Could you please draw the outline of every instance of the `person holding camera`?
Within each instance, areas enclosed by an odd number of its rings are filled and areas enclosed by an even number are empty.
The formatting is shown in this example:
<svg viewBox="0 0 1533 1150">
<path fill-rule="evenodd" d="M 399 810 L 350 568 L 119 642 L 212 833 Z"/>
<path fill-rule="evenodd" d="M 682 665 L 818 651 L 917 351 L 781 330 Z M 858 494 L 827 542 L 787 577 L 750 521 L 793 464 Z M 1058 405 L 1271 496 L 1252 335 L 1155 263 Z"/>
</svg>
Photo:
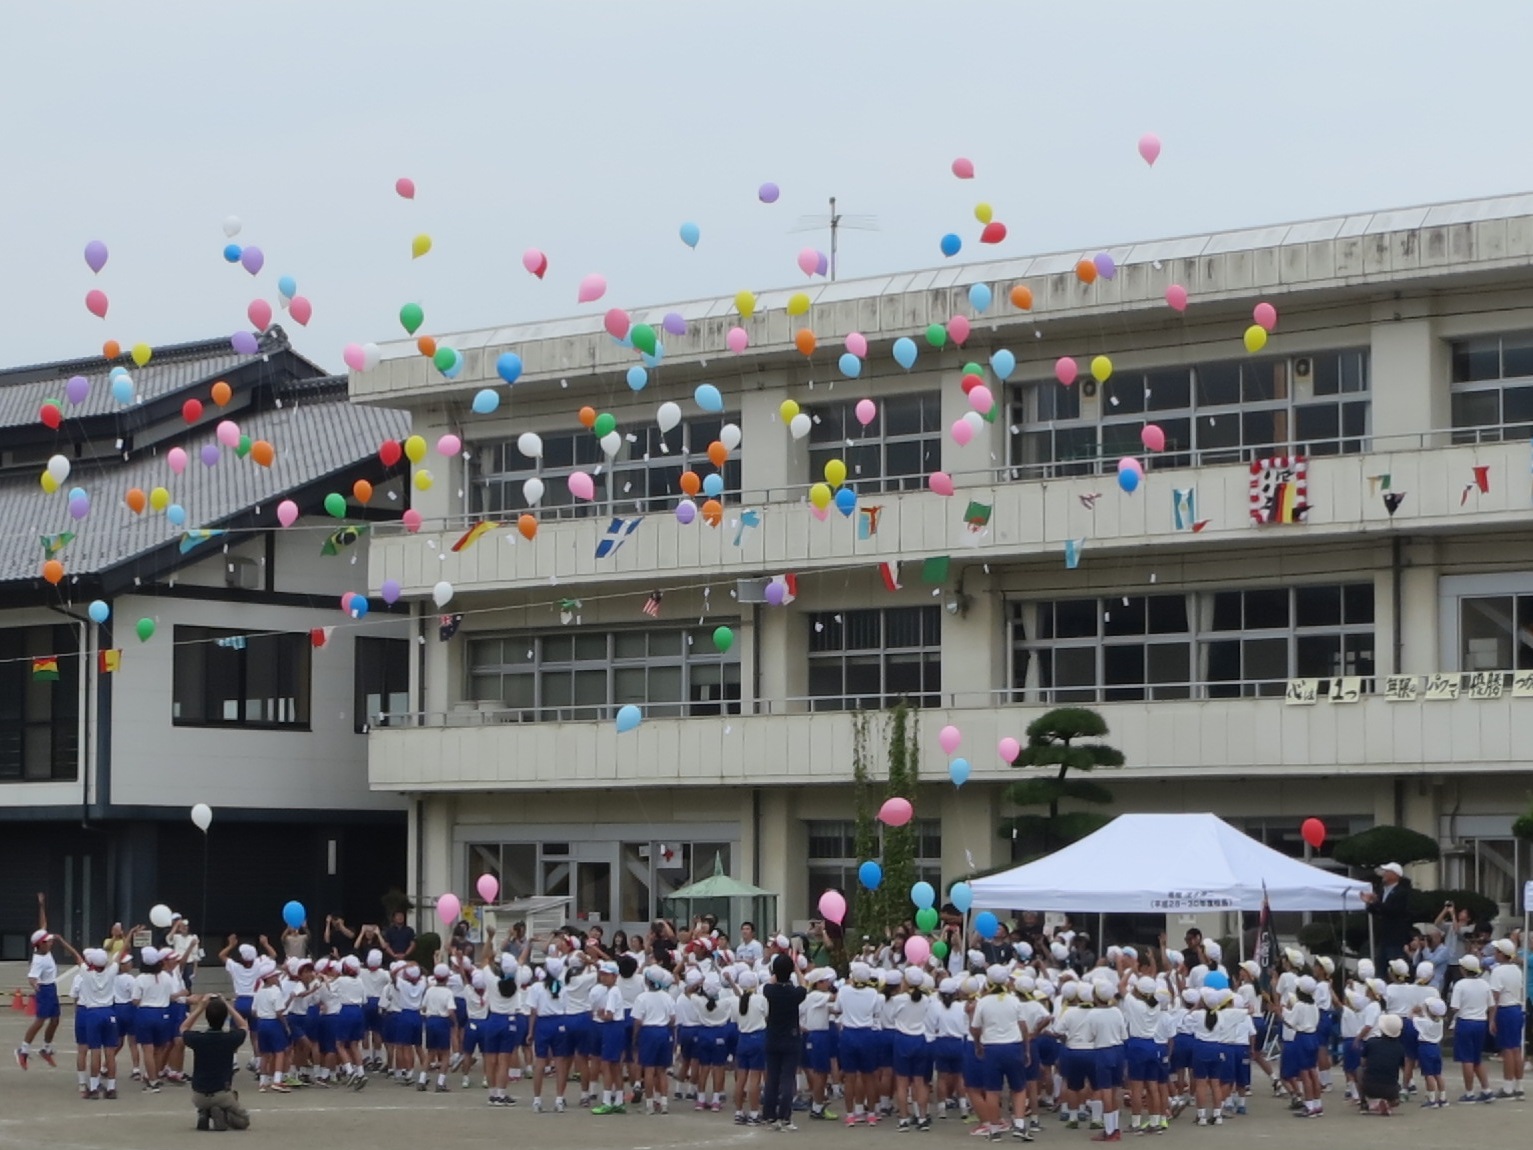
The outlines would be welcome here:
<svg viewBox="0 0 1533 1150">
<path fill-rule="evenodd" d="M 246 1038 L 248 1023 L 242 1015 L 217 994 L 202 997 L 182 1025 L 181 1035 L 186 1047 L 194 1056 L 191 1078 L 191 1098 L 198 1113 L 197 1130 L 248 1130 L 250 1118 L 232 1087 L 235 1059 Z M 206 1021 L 206 1029 L 195 1029 L 199 1021 Z"/>
</svg>

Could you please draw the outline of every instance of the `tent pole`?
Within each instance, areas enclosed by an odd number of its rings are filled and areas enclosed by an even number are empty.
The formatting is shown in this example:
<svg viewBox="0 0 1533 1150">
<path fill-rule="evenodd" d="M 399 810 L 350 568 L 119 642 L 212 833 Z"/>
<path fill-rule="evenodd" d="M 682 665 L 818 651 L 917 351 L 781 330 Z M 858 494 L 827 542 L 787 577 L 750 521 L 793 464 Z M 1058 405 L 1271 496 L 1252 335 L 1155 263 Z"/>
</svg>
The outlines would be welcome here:
<svg viewBox="0 0 1533 1150">
<path fill-rule="evenodd" d="M 1099 925 L 1096 952 L 1099 956 L 1105 954 L 1106 945 L 1105 932 L 1105 912 L 1099 912 Z"/>
</svg>

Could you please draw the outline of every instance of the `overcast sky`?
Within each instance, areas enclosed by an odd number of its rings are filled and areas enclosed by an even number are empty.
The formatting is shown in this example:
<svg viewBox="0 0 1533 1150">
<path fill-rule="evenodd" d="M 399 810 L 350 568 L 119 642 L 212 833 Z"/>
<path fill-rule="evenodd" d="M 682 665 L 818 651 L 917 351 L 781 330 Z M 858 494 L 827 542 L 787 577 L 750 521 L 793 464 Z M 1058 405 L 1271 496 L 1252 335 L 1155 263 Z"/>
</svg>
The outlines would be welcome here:
<svg viewBox="0 0 1533 1150">
<path fill-rule="evenodd" d="M 580 312 L 575 287 L 589 271 L 609 278 L 606 306 L 668 302 L 802 282 L 795 253 L 826 239 L 791 231 L 835 194 L 844 212 L 877 216 L 878 230 L 844 235 L 841 278 L 939 264 L 942 233 L 966 237 L 961 256 L 1025 254 L 1533 189 L 1527 87 L 1514 48 L 1533 39 L 1533 3 L 1188 0 L 1061 3 L 905 1 L 582 3 L 268 0 L 264 3 L 9 4 L 0 59 L 0 269 L 0 364 L 95 354 L 106 337 L 159 344 L 233 332 L 257 296 L 275 303 L 277 276 L 291 274 L 315 310 L 307 331 L 284 319 L 300 350 L 336 370 L 344 343 L 400 338 L 399 305 L 419 300 L 433 334 Z M 258 278 L 223 262 L 221 220 L 233 213 L 268 259 Z M 980 249 L 972 206 L 985 199 L 1010 231 L 1004 246 Z M 105 272 L 92 277 L 81 254 L 92 238 L 111 248 Z M 1165 144 L 1153 170 L 1139 160 L 1135 141 L 1152 130 Z M 521 252 L 536 245 L 551 261 L 543 282 L 522 270 Z M 105 323 L 87 314 L 83 296 L 97 286 L 112 300 Z M 972 158 L 978 178 L 959 182 L 948 169 L 955 156 Z M 765 179 L 781 185 L 782 200 L 766 207 L 755 196 Z M 410 237 L 426 231 L 435 249 L 412 263 Z M 677 239 L 687 219 L 702 229 L 696 252 Z M 417 182 L 413 203 L 394 195 L 397 176 Z"/>
</svg>

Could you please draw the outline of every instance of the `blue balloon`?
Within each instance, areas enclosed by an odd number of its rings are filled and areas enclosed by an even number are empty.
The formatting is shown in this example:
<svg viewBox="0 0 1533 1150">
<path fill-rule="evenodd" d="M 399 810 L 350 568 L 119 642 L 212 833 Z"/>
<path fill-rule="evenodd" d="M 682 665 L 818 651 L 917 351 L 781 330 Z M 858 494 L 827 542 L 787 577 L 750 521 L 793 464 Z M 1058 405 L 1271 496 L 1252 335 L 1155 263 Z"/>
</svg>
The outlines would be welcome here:
<svg viewBox="0 0 1533 1150">
<path fill-rule="evenodd" d="M 521 375 L 523 368 L 522 360 L 515 352 L 506 352 L 499 356 L 496 363 L 496 370 L 501 379 L 509 385 L 514 384 Z"/>
<path fill-rule="evenodd" d="M 940 247 L 943 255 L 949 257 L 956 255 L 961 248 L 962 242 L 958 235 L 949 232 L 941 238 Z"/>
<path fill-rule="evenodd" d="M 862 863 L 859 868 L 858 873 L 859 880 L 864 887 L 869 890 L 877 890 L 883 881 L 883 870 L 878 862 L 869 860 Z"/>
<path fill-rule="evenodd" d="M 132 403 L 134 398 L 134 391 L 132 382 L 128 375 L 124 374 L 113 379 L 111 391 L 114 401 L 124 405 Z"/>
<path fill-rule="evenodd" d="M 704 477 L 702 487 L 704 494 L 711 498 L 715 498 L 722 494 L 724 487 L 723 477 L 719 473 L 715 472 Z"/>
<path fill-rule="evenodd" d="M 700 240 L 700 230 L 697 224 L 689 221 L 684 223 L 680 226 L 679 233 L 681 240 L 690 248 L 695 248 Z"/>
<path fill-rule="evenodd" d="M 472 402 L 472 410 L 477 414 L 486 415 L 494 413 L 500 405 L 500 397 L 494 389 L 485 388 L 476 393 Z"/>
<path fill-rule="evenodd" d="M 982 312 L 988 309 L 993 299 L 992 290 L 987 284 L 981 283 L 972 284 L 968 293 L 970 304 L 978 311 Z"/>
<path fill-rule="evenodd" d="M 923 881 L 918 881 L 912 887 L 910 893 L 911 900 L 917 908 L 924 909 L 932 907 L 935 902 L 936 894 L 934 889 L 930 883 Z"/>
<path fill-rule="evenodd" d="M 623 705 L 618 711 L 616 718 L 616 729 L 618 733 L 625 733 L 634 729 L 639 725 L 642 717 L 639 707 L 632 704 Z"/>
<path fill-rule="evenodd" d="M 1134 493 L 1140 485 L 1140 477 L 1138 472 L 1130 468 L 1124 468 L 1118 472 L 1118 482 L 1121 489 L 1126 493 Z"/>
<path fill-rule="evenodd" d="M 982 939 L 989 940 L 993 938 L 999 928 L 999 921 L 992 911 L 981 911 L 975 917 L 973 923 L 975 931 L 979 933 Z"/>
<path fill-rule="evenodd" d="M 172 525 L 181 526 L 186 522 L 187 514 L 184 508 L 178 504 L 170 504 L 166 511 L 166 518 Z"/>
<path fill-rule="evenodd" d="M 992 369 L 1000 380 L 1004 381 L 1008 379 L 1015 370 L 1016 364 L 1015 356 L 1008 349 L 1000 349 L 993 354 L 990 361 Z"/>
<path fill-rule="evenodd" d="M 243 253 L 240 245 L 231 243 L 224 247 L 223 252 L 223 258 L 230 263 L 238 263 L 241 259 Z"/>
<path fill-rule="evenodd" d="M 958 882 L 951 887 L 949 894 L 949 901 L 960 913 L 967 913 L 972 906 L 973 898 L 972 890 L 968 883 Z"/>
<path fill-rule="evenodd" d="M 839 357 L 838 366 L 843 375 L 849 378 L 857 378 L 861 374 L 862 362 L 856 355 L 850 352 L 845 352 Z"/>
<path fill-rule="evenodd" d="M 971 772 L 971 766 L 965 758 L 955 758 L 949 765 L 950 780 L 957 786 L 961 787 L 969 779 Z"/>
<path fill-rule="evenodd" d="M 653 368 L 658 366 L 664 358 L 665 352 L 663 343 L 657 340 L 655 347 L 655 351 L 652 353 L 640 352 L 641 360 L 646 367 Z"/>
<path fill-rule="evenodd" d="M 850 487 L 844 486 L 835 492 L 834 501 L 836 506 L 844 516 L 850 516 L 855 509 L 857 500 L 856 494 Z"/>
<path fill-rule="evenodd" d="M 913 366 L 917 357 L 917 348 L 914 340 L 908 337 L 902 337 L 893 344 L 893 355 L 897 363 L 908 371 Z"/>
<path fill-rule="evenodd" d="M 628 386 L 635 392 L 642 391 L 648 381 L 648 373 L 643 366 L 635 365 L 628 369 L 626 376 Z"/>
<path fill-rule="evenodd" d="M 81 487 L 77 486 L 70 489 L 66 496 L 67 501 L 73 501 L 77 499 L 88 499 L 88 493 Z"/>
<path fill-rule="evenodd" d="M 349 604 L 348 613 L 353 619 L 361 619 L 369 613 L 369 604 L 367 599 L 360 594 L 352 597 Z"/>
<path fill-rule="evenodd" d="M 119 376 L 128 376 L 127 369 L 121 365 L 115 365 L 109 373 L 109 380 L 114 380 Z"/>
<path fill-rule="evenodd" d="M 290 298 L 296 294 L 297 287 L 296 280 L 293 276 L 287 275 L 278 278 L 278 290 L 281 295 Z"/>
<path fill-rule="evenodd" d="M 1229 990 L 1229 977 L 1221 970 L 1208 971 L 1204 978 L 1204 986 L 1218 990 Z"/>
<path fill-rule="evenodd" d="M 447 379 L 455 379 L 461 374 L 465 361 L 459 352 L 454 363 L 447 369 L 441 373 Z"/>
<path fill-rule="evenodd" d="M 88 605 L 88 614 L 92 621 L 98 624 L 104 624 L 110 616 L 110 607 L 105 601 L 95 600 Z"/>
<path fill-rule="evenodd" d="M 715 413 L 721 413 L 724 409 L 724 402 L 718 387 L 707 383 L 698 385 L 694 392 L 694 400 L 699 408 L 706 412 Z"/>
<path fill-rule="evenodd" d="M 296 930 L 300 929 L 306 920 L 306 911 L 303 905 L 296 901 L 289 901 L 282 907 L 282 915 L 284 923 L 290 928 Z"/>
</svg>

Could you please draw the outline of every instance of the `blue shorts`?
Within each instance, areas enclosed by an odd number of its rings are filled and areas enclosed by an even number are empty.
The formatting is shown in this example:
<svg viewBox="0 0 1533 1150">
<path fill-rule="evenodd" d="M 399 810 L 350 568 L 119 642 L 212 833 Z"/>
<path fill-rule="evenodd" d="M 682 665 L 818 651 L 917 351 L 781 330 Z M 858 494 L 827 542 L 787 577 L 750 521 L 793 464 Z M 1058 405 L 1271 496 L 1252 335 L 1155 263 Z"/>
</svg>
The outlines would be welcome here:
<svg viewBox="0 0 1533 1150">
<path fill-rule="evenodd" d="M 894 1032 L 885 1030 L 874 1031 L 875 1037 L 875 1046 L 878 1070 L 892 1069 L 894 1061 Z"/>
<path fill-rule="evenodd" d="M 934 1057 L 932 1047 L 924 1035 L 910 1035 L 899 1033 L 894 1036 L 892 1061 L 894 1073 L 898 1077 L 925 1080 L 929 1080 L 933 1071 Z"/>
<path fill-rule="evenodd" d="M 1125 1046 L 1125 1067 L 1129 1081 L 1146 1082 L 1156 1081 L 1156 1071 L 1159 1061 L 1159 1052 L 1153 1039 L 1139 1038 L 1129 1038 Z"/>
<path fill-rule="evenodd" d="M 288 1032 L 281 1019 L 261 1019 L 255 1024 L 262 1054 L 277 1054 L 285 1051 L 291 1046 Z"/>
<path fill-rule="evenodd" d="M 1407 1059 L 1416 1061 L 1419 1038 L 1413 1021 L 1409 1018 L 1402 1018 L 1402 1031 L 1399 1038 Z"/>
<path fill-rule="evenodd" d="M 1497 1050 L 1520 1050 L 1523 1045 L 1525 1020 L 1524 1009 L 1521 1005 L 1498 1006 L 1495 1013 Z"/>
<path fill-rule="evenodd" d="M 317 1032 L 317 1043 L 322 1054 L 333 1054 L 337 1052 L 338 1033 L 340 1021 L 339 1013 L 322 1013 L 318 1023 Z"/>
<path fill-rule="evenodd" d="M 1221 1082 L 1233 1085 L 1241 1085 L 1241 1066 L 1243 1061 L 1246 1068 L 1247 1085 L 1249 1080 L 1249 1057 L 1250 1049 L 1248 1044 L 1219 1044 L 1222 1054 L 1220 1073 Z"/>
<path fill-rule="evenodd" d="M 234 1001 L 234 1005 L 237 1012 L 243 1017 L 250 1021 L 253 1004 L 253 995 L 242 995 L 236 997 Z"/>
<path fill-rule="evenodd" d="M 723 1025 L 702 1027 L 696 1045 L 695 1056 L 700 1064 L 706 1067 L 728 1065 L 729 1054 L 726 1029 Z"/>
<path fill-rule="evenodd" d="M 1085 1090 L 1094 1061 L 1094 1051 L 1066 1047 L 1061 1049 L 1059 1061 L 1059 1072 L 1064 1079 L 1066 1089 L 1073 1091 Z"/>
<path fill-rule="evenodd" d="M 764 1071 L 766 1062 L 766 1037 L 765 1030 L 751 1032 L 737 1035 L 735 1053 L 736 1072 Z"/>
<path fill-rule="evenodd" d="M 839 1042 L 839 1061 L 841 1071 L 846 1074 L 874 1073 L 878 1070 L 876 1034 L 871 1029 L 842 1026 Z"/>
<path fill-rule="evenodd" d="M 60 1000 L 56 984 L 44 984 L 37 987 L 35 993 L 35 1016 L 39 1019 L 55 1019 L 61 1016 Z"/>
<path fill-rule="evenodd" d="M 1317 1032 L 1302 1032 L 1297 1035 L 1296 1039 L 1300 1061 L 1300 1071 L 1306 1071 L 1315 1070 L 1318 1065 L 1318 1058 L 1320 1047 L 1319 1038 Z"/>
<path fill-rule="evenodd" d="M 1123 1049 L 1120 1045 L 1094 1050 L 1090 1077 L 1094 1089 L 1105 1090 L 1123 1086 L 1124 1078 L 1124 1066 Z"/>
<path fill-rule="evenodd" d="M 120 1041 L 115 1016 L 111 1007 L 99 1007 L 86 1010 L 85 1033 L 87 1048 L 92 1050 L 109 1049 L 116 1049 Z"/>
<path fill-rule="evenodd" d="M 525 1014 L 517 1014 L 510 1017 L 510 1038 L 512 1050 L 519 1049 L 527 1045 L 530 1031 L 530 1016 Z"/>
<path fill-rule="evenodd" d="M 806 1070 L 824 1074 L 830 1072 L 832 1057 L 830 1030 L 822 1031 L 805 1031 L 803 1037 L 802 1062 Z"/>
<path fill-rule="evenodd" d="M 455 1000 L 455 1012 L 457 1024 L 460 1028 L 466 1026 L 469 1021 L 467 1011 L 467 1006 L 466 999 L 458 996 Z"/>
<path fill-rule="evenodd" d="M 975 1045 L 972 1041 L 965 1041 L 962 1059 L 962 1076 L 964 1088 L 972 1090 L 985 1090 L 986 1073 L 984 1062 L 977 1057 Z"/>
<path fill-rule="evenodd" d="M 1419 1070 L 1423 1076 L 1434 1077 L 1441 1076 L 1443 1068 L 1442 1050 L 1439 1043 L 1418 1042 L 1417 1058 Z"/>
<path fill-rule="evenodd" d="M 112 1009 L 120 1040 L 133 1036 L 136 1014 L 136 1006 L 131 1002 L 115 1003 Z"/>
<path fill-rule="evenodd" d="M 1464 1065 L 1478 1065 L 1482 1060 L 1488 1036 L 1488 1023 L 1484 1020 L 1469 1020 L 1457 1019 L 1454 1028 L 1453 1051 L 1454 1061 Z"/>
<path fill-rule="evenodd" d="M 418 1047 L 422 1044 L 423 1021 L 419 1010 L 400 1010 L 394 1014 L 394 1034 L 393 1043 L 401 1046 Z"/>
<path fill-rule="evenodd" d="M 539 1019 L 533 1031 L 533 1040 L 535 1055 L 539 1058 L 569 1058 L 575 1053 L 577 1036 L 564 1020 L 568 1016 L 553 1016 Z"/>
<path fill-rule="evenodd" d="M 1209 1080 L 1222 1080 L 1223 1074 L 1224 1048 L 1220 1045 L 1201 1038 L 1194 1038 L 1192 1042 L 1193 1047 L 1192 1058 L 1192 1073 L 1195 1078 Z"/>
<path fill-rule="evenodd" d="M 1023 1044 L 1019 1042 L 985 1046 L 982 1059 L 978 1060 L 983 1078 L 983 1090 L 995 1092 L 1008 1086 L 1014 1093 L 1023 1090 L 1026 1085 L 1023 1055 Z"/>
<path fill-rule="evenodd" d="M 1057 1037 L 1051 1034 L 1045 1033 L 1038 1036 L 1033 1043 L 1033 1048 L 1036 1060 L 1040 1066 L 1052 1068 L 1057 1064 L 1060 1047 Z"/>
<path fill-rule="evenodd" d="M 451 1017 L 427 1017 L 424 1024 L 424 1048 L 429 1051 L 441 1051 L 450 1050 L 453 1025 Z"/>
<path fill-rule="evenodd" d="M 136 1013 L 134 1035 L 140 1046 L 160 1046 L 169 1044 L 173 1038 L 168 1008 L 144 1008 L 140 1006 Z"/>
<path fill-rule="evenodd" d="M 1195 1039 L 1191 1035 L 1179 1033 L 1175 1036 L 1170 1053 L 1170 1071 L 1175 1072 L 1189 1071 L 1193 1063 Z"/>
<path fill-rule="evenodd" d="M 468 1057 L 478 1053 L 488 1053 L 485 1045 L 484 1020 L 470 1019 L 468 1023 L 461 1028 L 460 1049 L 464 1057 Z"/>
<path fill-rule="evenodd" d="M 362 1041 L 366 1033 L 366 1027 L 363 1007 L 355 1004 L 342 1005 L 337 1017 L 335 1036 L 338 1043 L 357 1043 Z"/>
<path fill-rule="evenodd" d="M 641 1026 L 638 1038 L 638 1055 L 641 1066 L 645 1068 L 668 1068 L 672 1063 L 672 1039 L 670 1027 L 659 1025 Z"/>
<path fill-rule="evenodd" d="M 290 1041 L 295 1044 L 309 1037 L 311 1033 L 307 1012 L 291 1012 L 286 1015 L 286 1020 Z"/>
<path fill-rule="evenodd" d="M 601 1061 L 609 1063 L 621 1063 L 624 1058 L 631 1028 L 630 1021 L 624 1019 L 604 1021 L 596 1024 L 599 1037 L 599 1052 Z"/>
<path fill-rule="evenodd" d="M 508 1054 L 513 1048 L 510 1041 L 510 1016 L 491 1013 L 481 1020 L 471 1022 L 469 1030 L 465 1030 L 463 1039 L 465 1053 L 468 1052 L 471 1032 L 479 1051 L 486 1056 Z"/>
<path fill-rule="evenodd" d="M 379 1033 L 382 1029 L 383 1018 L 378 998 L 368 998 L 362 1008 L 362 1016 L 365 1033 Z"/>
<path fill-rule="evenodd" d="M 695 1057 L 698 1034 L 702 1027 L 688 1025 L 677 1027 L 677 1043 L 681 1059 L 684 1063 L 692 1061 Z"/>
<path fill-rule="evenodd" d="M 187 1018 L 189 1012 L 185 1000 L 172 1001 L 168 1009 L 174 1034 L 179 1034 L 181 1025 Z"/>
<path fill-rule="evenodd" d="M 1361 1065 L 1361 1045 L 1356 1037 L 1350 1037 L 1343 1040 L 1342 1049 L 1342 1067 L 1345 1074 L 1355 1076 Z"/>
<path fill-rule="evenodd" d="M 963 1057 L 963 1040 L 955 1037 L 940 1037 L 931 1044 L 932 1060 L 937 1074 L 951 1075 L 961 1073 Z"/>
</svg>

